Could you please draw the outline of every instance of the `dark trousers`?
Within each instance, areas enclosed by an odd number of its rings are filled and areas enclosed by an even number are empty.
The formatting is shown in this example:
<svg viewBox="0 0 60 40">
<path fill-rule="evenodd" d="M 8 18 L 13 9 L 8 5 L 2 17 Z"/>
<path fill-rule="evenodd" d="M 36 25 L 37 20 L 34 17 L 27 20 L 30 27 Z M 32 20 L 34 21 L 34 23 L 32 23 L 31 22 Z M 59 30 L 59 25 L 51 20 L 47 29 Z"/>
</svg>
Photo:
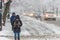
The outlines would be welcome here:
<svg viewBox="0 0 60 40">
<path fill-rule="evenodd" d="M 12 29 L 13 31 L 13 24 L 11 22 Z"/>
<path fill-rule="evenodd" d="M 18 40 L 16 39 L 20 40 L 20 33 L 16 32 L 14 32 L 14 36 L 15 40 Z"/>
<path fill-rule="evenodd" d="M 13 30 L 13 25 L 11 25 L 12 27 L 12 32 Z"/>
</svg>

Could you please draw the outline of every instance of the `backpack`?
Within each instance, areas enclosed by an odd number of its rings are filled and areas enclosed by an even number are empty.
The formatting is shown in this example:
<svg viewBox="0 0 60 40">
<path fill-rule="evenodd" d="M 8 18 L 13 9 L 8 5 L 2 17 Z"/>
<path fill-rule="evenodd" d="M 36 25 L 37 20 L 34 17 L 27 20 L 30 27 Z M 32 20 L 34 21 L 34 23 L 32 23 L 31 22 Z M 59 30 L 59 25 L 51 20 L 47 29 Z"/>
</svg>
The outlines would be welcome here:
<svg viewBox="0 0 60 40">
<path fill-rule="evenodd" d="M 14 23 L 14 27 L 20 27 L 21 24 L 19 19 L 15 19 Z"/>
</svg>

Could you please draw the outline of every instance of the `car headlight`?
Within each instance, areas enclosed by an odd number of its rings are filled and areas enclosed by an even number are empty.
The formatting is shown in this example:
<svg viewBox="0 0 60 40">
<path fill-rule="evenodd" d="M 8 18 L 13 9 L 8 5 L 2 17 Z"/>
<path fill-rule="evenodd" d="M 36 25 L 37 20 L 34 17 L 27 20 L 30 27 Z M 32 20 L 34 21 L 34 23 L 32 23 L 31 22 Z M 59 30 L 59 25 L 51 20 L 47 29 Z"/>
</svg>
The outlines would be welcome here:
<svg viewBox="0 0 60 40">
<path fill-rule="evenodd" d="M 48 17 L 48 15 L 45 15 L 45 17 Z"/>
</svg>

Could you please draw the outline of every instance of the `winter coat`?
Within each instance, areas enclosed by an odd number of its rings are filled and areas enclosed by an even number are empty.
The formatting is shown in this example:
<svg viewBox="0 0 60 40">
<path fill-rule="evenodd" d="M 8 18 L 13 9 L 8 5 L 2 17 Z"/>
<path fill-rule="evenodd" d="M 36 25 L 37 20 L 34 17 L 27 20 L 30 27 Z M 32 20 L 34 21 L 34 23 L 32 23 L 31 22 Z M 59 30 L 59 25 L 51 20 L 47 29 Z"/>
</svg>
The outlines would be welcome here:
<svg viewBox="0 0 60 40">
<path fill-rule="evenodd" d="M 22 21 L 21 20 L 17 21 L 20 23 L 15 24 L 16 20 L 16 18 L 13 22 L 13 31 L 15 32 L 19 32 L 17 33 L 21 32 Z"/>
<path fill-rule="evenodd" d="M 13 22 L 15 18 L 15 16 L 11 16 L 10 20 L 11 24 L 12 26 L 13 24 Z"/>
</svg>

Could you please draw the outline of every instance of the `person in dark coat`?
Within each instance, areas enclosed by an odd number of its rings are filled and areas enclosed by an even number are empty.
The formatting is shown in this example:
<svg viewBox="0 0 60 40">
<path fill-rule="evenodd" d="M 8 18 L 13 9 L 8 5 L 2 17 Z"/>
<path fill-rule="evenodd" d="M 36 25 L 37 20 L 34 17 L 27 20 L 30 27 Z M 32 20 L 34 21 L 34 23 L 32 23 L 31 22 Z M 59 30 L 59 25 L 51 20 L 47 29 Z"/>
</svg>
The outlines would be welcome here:
<svg viewBox="0 0 60 40">
<path fill-rule="evenodd" d="M 12 31 L 13 29 L 13 22 L 16 16 L 14 12 L 13 12 L 11 17 L 10 20 L 12 27 Z"/>
<path fill-rule="evenodd" d="M 13 29 L 15 40 L 16 40 L 16 39 L 18 35 L 18 40 L 20 40 L 20 34 L 21 30 L 22 22 L 20 19 L 19 15 L 16 15 L 15 20 L 13 22 L 14 26 L 13 24 L 14 28 Z"/>
</svg>

